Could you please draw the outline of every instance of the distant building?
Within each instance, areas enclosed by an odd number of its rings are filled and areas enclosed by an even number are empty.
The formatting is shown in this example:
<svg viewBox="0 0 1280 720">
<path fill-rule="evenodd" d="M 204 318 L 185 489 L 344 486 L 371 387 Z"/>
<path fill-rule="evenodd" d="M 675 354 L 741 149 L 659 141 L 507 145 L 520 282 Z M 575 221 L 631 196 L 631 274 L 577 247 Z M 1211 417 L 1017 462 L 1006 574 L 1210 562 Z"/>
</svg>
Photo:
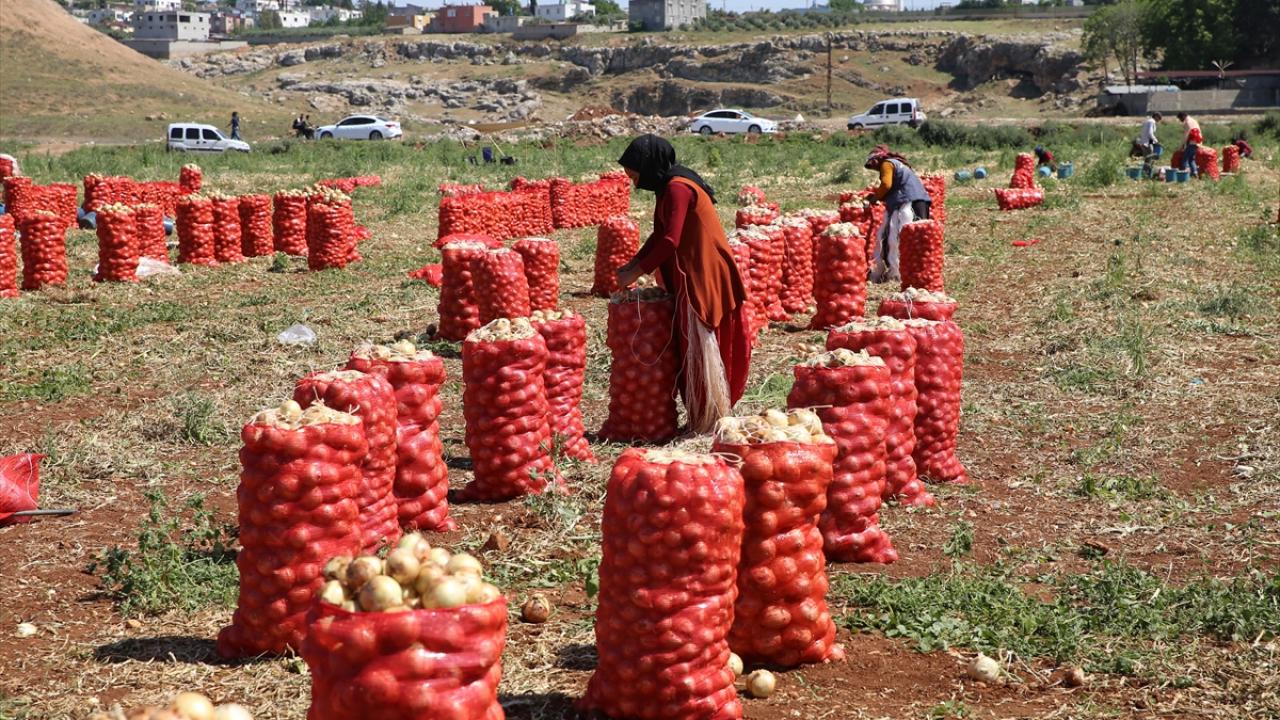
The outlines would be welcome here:
<svg viewBox="0 0 1280 720">
<path fill-rule="evenodd" d="M 293 28 L 308 27 L 311 23 L 311 18 L 308 12 L 293 10 L 282 10 L 277 13 L 281 24 L 281 28 Z"/>
<path fill-rule="evenodd" d="M 255 24 L 253 18 L 240 14 L 228 12 L 220 12 L 212 14 L 210 25 L 210 30 L 212 35 L 230 36 L 241 30 L 252 28 Z"/>
<path fill-rule="evenodd" d="M 488 5 L 465 5 L 463 6 L 445 6 L 437 11 L 435 18 L 430 27 L 430 32 L 441 33 L 472 33 L 483 27 L 485 17 L 497 13 Z"/>
<path fill-rule="evenodd" d="M 278 11 L 282 9 L 281 3 L 277 0 L 236 0 L 235 7 L 238 11 L 255 16 L 267 11 Z"/>
<path fill-rule="evenodd" d="M 483 26 L 483 31 L 490 33 L 514 33 L 520 28 L 527 24 L 531 20 L 530 16 L 509 15 L 499 15 L 493 14 L 485 16 Z"/>
<path fill-rule="evenodd" d="M 360 19 L 363 16 L 361 10 L 352 10 L 338 7 L 328 6 L 316 6 L 307 9 L 312 24 L 321 24 L 326 23 L 335 18 L 339 22 L 347 22 Z"/>
<path fill-rule="evenodd" d="M 594 5 L 588 2 L 570 0 L 561 4 L 538 4 L 536 8 L 536 17 L 557 23 L 564 22 L 582 16 L 594 16 L 596 9 Z"/>
<path fill-rule="evenodd" d="M 134 40 L 169 40 L 204 41 L 209 39 L 211 29 L 210 14 L 176 11 L 175 12 L 155 12 L 135 13 L 133 17 Z"/>
<path fill-rule="evenodd" d="M 135 12 L 144 11 L 158 11 L 162 12 L 171 11 L 178 11 L 182 9 L 182 0 L 134 0 L 134 4 Z"/>
<path fill-rule="evenodd" d="M 634 25 L 638 25 L 646 30 L 668 30 L 691 24 L 695 21 L 706 17 L 707 6 L 705 0 L 631 0 L 628 11 L 629 20 Z"/>
<path fill-rule="evenodd" d="M 407 4 L 402 6 L 394 5 L 387 6 L 387 13 L 389 16 L 410 15 L 417 15 L 430 14 L 427 8 L 413 4 Z"/>
<path fill-rule="evenodd" d="M 864 6 L 866 10 L 880 12 L 901 12 L 903 8 L 902 0 L 864 0 Z"/>
<path fill-rule="evenodd" d="M 110 26 L 129 22 L 133 14 L 126 6 L 117 6 L 91 10 L 87 17 L 89 24 L 99 26 Z"/>
<path fill-rule="evenodd" d="M 423 32 L 431 23 L 433 19 L 433 13 L 423 13 L 421 14 L 412 14 L 388 15 L 385 20 L 385 28 L 390 31 L 402 31 L 413 30 L 419 32 Z"/>
</svg>

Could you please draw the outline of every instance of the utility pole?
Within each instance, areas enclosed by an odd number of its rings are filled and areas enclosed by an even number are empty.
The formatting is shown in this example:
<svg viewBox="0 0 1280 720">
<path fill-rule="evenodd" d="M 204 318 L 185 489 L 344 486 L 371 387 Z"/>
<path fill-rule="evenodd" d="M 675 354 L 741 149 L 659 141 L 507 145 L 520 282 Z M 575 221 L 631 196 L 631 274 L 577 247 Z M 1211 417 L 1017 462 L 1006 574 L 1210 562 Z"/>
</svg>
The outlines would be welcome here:
<svg viewBox="0 0 1280 720">
<path fill-rule="evenodd" d="M 832 69 L 833 35 L 830 31 L 826 33 L 827 46 L 826 103 L 827 117 L 830 118 L 832 114 Z"/>
</svg>

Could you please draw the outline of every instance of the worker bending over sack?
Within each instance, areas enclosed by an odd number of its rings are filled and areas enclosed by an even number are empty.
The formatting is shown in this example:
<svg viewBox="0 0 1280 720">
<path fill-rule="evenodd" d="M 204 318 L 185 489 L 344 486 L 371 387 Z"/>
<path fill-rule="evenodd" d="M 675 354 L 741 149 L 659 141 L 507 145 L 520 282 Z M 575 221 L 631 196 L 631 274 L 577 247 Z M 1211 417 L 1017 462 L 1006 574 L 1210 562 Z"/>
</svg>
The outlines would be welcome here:
<svg viewBox="0 0 1280 720">
<path fill-rule="evenodd" d="M 875 188 L 870 202 L 882 201 L 885 205 L 884 220 L 876 235 L 872 256 L 870 278 L 872 282 L 886 282 L 899 280 L 899 232 L 904 225 L 915 220 L 929 219 L 931 200 L 920 179 L 902 155 L 892 151 L 885 145 L 878 145 L 870 153 L 865 163 L 866 169 L 877 170 L 880 175 L 880 185 Z"/>
</svg>

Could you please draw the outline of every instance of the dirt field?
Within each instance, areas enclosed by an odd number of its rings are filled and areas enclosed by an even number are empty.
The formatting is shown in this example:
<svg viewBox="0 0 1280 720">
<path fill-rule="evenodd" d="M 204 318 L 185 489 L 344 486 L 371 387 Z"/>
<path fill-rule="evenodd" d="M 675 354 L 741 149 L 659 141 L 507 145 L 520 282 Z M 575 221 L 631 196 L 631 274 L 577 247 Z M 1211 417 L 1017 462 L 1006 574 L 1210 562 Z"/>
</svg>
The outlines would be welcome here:
<svg viewBox="0 0 1280 720">
<path fill-rule="evenodd" d="M 1100 181 L 1089 170 L 1101 149 L 1081 146 L 1058 153 L 1078 166 L 1071 182 L 1049 182 L 1044 208 L 998 213 L 990 190 L 1008 181 L 1012 151 L 912 152 L 916 167 L 946 172 L 983 163 L 991 180 L 949 187 L 946 280 L 967 339 L 960 451 L 973 485 L 935 488 L 940 506 L 924 512 L 887 505 L 880 516 L 902 558 L 890 566 L 832 565 L 830 597 L 848 661 L 780 673 L 775 697 L 745 702 L 751 720 L 895 718 L 1280 718 L 1280 462 L 1280 265 L 1276 235 L 1277 145 L 1262 141 L 1242 177 L 1179 186 Z M 71 286 L 0 303 L 0 452 L 46 453 L 42 505 L 79 508 L 75 516 L 0 529 L 5 601 L 0 609 L 0 718 L 82 718 L 93 708 L 159 701 L 187 687 L 246 705 L 263 719 L 304 717 L 310 688 L 305 665 L 292 657 L 226 664 L 215 657 L 212 640 L 235 606 L 234 565 L 197 551 L 234 531 L 238 430 L 252 413 L 287 396 L 299 375 L 341 363 L 357 342 L 422 336 L 436 320 L 436 291 L 405 274 L 435 257 L 435 183 L 446 180 L 501 184 L 510 174 L 466 164 L 457 147 L 319 144 L 205 161 L 206 185 L 232 192 L 267 191 L 341 174 L 381 173 L 383 188 L 356 191 L 356 217 L 374 231 L 360 263 L 343 272 L 305 273 L 305 263 L 265 258 L 130 286 L 96 286 L 87 279 L 97 255 L 92 232 L 70 234 Z M 599 557 L 599 520 L 605 481 L 618 446 L 595 445 L 600 464 L 565 467 L 572 494 L 491 505 L 454 504 L 461 530 L 432 541 L 456 549 L 478 549 L 495 530 L 511 538 L 509 550 L 480 553 L 516 608 L 533 591 L 552 598 L 557 612 L 545 626 L 523 625 L 513 613 L 500 692 L 509 718 L 567 718 L 594 665 L 591 583 Z M 732 195 L 743 182 L 756 183 L 787 209 L 835 206 L 834 193 L 871 182 L 860 161 L 866 148 L 807 138 L 702 141 L 689 138 L 680 152 L 722 191 L 721 216 L 732 223 Z M 608 398 L 604 302 L 588 297 L 595 234 L 562 231 L 562 303 L 587 317 L 590 339 L 586 411 L 588 429 L 600 426 Z M 783 403 L 793 363 L 823 336 L 803 329 L 805 317 L 770 327 L 757 349 L 745 409 L 758 410 Z M 91 169 L 175 180 L 182 160 L 151 151 L 97 149 L 27 163 L 38 181 L 74 181 Z M 623 145 L 512 148 L 529 176 L 607 171 Z M 449 365 L 442 430 L 454 488 L 467 481 L 457 347 L 435 343 Z M 1004 660 L 1007 682 L 991 688 L 963 677 L 977 649 Z M 89 566 L 117 545 L 135 562 L 127 584 L 112 583 Z M 283 348 L 274 335 L 295 321 L 308 323 L 321 338 L 311 349 Z M 1065 688 L 1058 671 L 1073 664 L 1088 671 L 1084 687 Z M 631 213 L 647 228 L 652 196 L 635 193 Z M 15 637 L 23 621 L 37 626 L 34 637 Z M 192 497 L 204 497 L 204 512 L 185 508 Z"/>
</svg>

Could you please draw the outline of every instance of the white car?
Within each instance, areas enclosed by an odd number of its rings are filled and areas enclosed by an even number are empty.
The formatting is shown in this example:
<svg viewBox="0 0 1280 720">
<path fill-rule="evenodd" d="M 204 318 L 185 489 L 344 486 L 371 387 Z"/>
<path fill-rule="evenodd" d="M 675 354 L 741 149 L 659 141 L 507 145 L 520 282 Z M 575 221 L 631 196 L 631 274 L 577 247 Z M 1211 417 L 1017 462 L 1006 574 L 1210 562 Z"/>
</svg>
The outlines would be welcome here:
<svg viewBox="0 0 1280 720">
<path fill-rule="evenodd" d="M 926 116 L 920 108 L 919 99 L 911 98 L 896 98 L 885 100 L 877 103 L 865 113 L 849 117 L 847 124 L 847 130 L 859 130 L 865 128 L 872 128 L 885 125 L 904 124 L 914 128 L 925 122 Z"/>
<path fill-rule="evenodd" d="M 223 135 L 219 129 L 212 125 L 192 123 L 173 123 L 168 126 L 166 142 L 167 150 L 183 152 L 225 152 L 229 150 L 244 152 L 251 152 L 251 147 L 243 141 L 230 139 Z"/>
<path fill-rule="evenodd" d="M 707 136 L 716 133 L 773 133 L 777 131 L 777 123 L 767 119 L 756 117 L 745 111 L 738 109 L 718 109 L 696 117 L 690 122 L 689 130 Z"/>
<path fill-rule="evenodd" d="M 318 127 L 315 132 L 315 138 L 322 139 L 381 140 L 401 137 L 403 134 L 400 122 L 387 119 L 374 115 L 355 115 L 344 118 L 335 124 Z"/>
</svg>

